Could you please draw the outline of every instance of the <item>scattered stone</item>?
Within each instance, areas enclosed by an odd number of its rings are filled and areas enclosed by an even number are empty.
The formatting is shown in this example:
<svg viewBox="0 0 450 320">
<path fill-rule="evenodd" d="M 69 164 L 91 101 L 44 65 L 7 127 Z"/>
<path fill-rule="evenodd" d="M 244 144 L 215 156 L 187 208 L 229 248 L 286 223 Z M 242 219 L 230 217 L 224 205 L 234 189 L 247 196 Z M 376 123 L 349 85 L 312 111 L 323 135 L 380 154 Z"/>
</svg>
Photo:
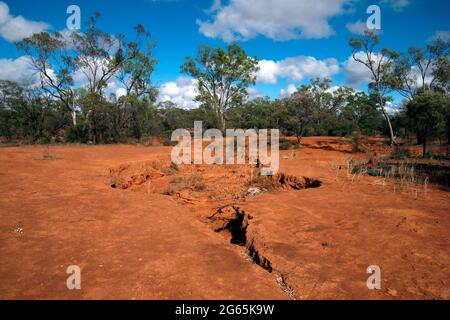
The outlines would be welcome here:
<svg viewBox="0 0 450 320">
<path fill-rule="evenodd" d="M 264 192 L 263 189 L 261 189 L 257 187 L 252 187 L 254 188 L 249 188 L 246 194 L 246 197 L 254 197 Z"/>
</svg>

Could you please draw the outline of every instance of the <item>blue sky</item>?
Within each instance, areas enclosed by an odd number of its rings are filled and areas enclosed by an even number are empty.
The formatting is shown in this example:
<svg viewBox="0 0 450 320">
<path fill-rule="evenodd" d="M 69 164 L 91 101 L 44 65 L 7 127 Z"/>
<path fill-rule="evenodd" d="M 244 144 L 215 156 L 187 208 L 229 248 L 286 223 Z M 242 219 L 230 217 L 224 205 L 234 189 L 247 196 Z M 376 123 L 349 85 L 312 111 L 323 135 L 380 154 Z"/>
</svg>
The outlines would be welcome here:
<svg viewBox="0 0 450 320">
<path fill-rule="evenodd" d="M 179 70 L 185 56 L 194 55 L 199 44 L 210 44 L 214 46 L 223 46 L 230 41 L 239 42 L 248 53 L 264 60 L 256 87 L 250 91 L 252 96 L 265 95 L 275 98 L 287 93 L 315 76 L 330 76 L 336 86 L 349 85 L 363 90 L 366 86 L 367 76 L 364 70 L 349 60 L 351 52 L 347 42 L 352 33 L 351 25 L 358 21 L 365 22 L 369 16 L 366 12 L 367 7 L 373 3 L 381 7 L 382 45 L 401 52 L 412 46 L 421 46 L 438 32 L 446 38 L 450 33 L 450 1 L 446 0 L 263 0 L 230 0 L 226 1 L 202 0 L 135 0 L 131 1 L 115 0 L 38 0 L 0 0 L 0 79 L 19 80 L 22 73 L 27 74 L 21 63 L 21 55 L 12 43 L 31 30 L 59 31 L 66 27 L 66 8 L 73 3 L 80 6 L 83 20 L 97 11 L 102 14 L 99 26 L 107 32 L 131 35 L 135 24 L 141 23 L 150 31 L 157 42 L 155 56 L 159 61 L 153 77 L 154 84 L 161 88 L 161 100 L 171 100 L 186 107 L 195 105 L 192 101 L 194 81 L 181 77 Z"/>
</svg>

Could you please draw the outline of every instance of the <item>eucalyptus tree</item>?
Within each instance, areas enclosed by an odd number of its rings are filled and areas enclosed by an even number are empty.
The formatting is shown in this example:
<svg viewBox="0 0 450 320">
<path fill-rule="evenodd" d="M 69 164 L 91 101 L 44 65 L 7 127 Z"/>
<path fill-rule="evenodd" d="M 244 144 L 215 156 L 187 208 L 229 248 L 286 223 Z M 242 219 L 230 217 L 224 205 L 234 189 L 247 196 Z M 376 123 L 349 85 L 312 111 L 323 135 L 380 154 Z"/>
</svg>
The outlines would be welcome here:
<svg viewBox="0 0 450 320">
<path fill-rule="evenodd" d="M 414 47 L 409 48 L 407 53 L 402 55 L 395 66 L 392 81 L 392 87 L 410 101 L 418 94 L 428 90 L 437 90 L 445 93 L 449 92 L 450 69 L 449 48 L 449 42 L 439 38 L 426 46 L 426 48 Z"/>
<path fill-rule="evenodd" d="M 145 96 L 148 100 L 153 101 L 155 100 L 157 92 L 152 84 L 151 77 L 158 59 L 153 57 L 155 42 L 151 40 L 151 34 L 143 27 L 145 26 L 139 24 L 135 27 L 136 37 L 134 41 L 130 42 L 125 45 L 125 60 L 117 77 L 125 89 L 125 97 L 132 95 L 138 98 Z"/>
<path fill-rule="evenodd" d="M 393 71 L 396 61 L 400 57 L 398 53 L 386 48 L 384 48 L 377 52 L 376 48 L 380 41 L 379 35 L 372 31 L 366 31 L 364 36 L 359 38 L 351 37 L 349 43 L 352 49 L 352 56 L 355 61 L 365 66 L 370 73 L 372 82 L 369 85 L 369 89 L 378 97 L 378 105 L 381 110 L 389 128 L 390 140 L 391 146 L 395 145 L 396 141 L 392 124 L 386 106 L 386 93 L 392 90 L 391 85 Z"/>
<path fill-rule="evenodd" d="M 318 113 L 319 113 L 317 100 L 311 91 L 311 86 L 303 85 L 294 93 L 289 97 L 284 100 L 286 104 L 287 114 L 286 123 L 288 127 L 295 135 L 297 137 L 298 143 L 300 143 L 308 128 L 318 117 Z"/>
<path fill-rule="evenodd" d="M 59 100 L 71 114 L 73 126 L 77 125 L 77 116 L 74 95 L 74 82 L 73 75 L 77 68 L 73 55 L 68 51 L 66 39 L 58 32 L 52 34 L 45 32 L 41 32 L 24 39 L 16 44 L 17 48 L 24 53 L 30 61 L 31 68 L 38 74 L 40 81 L 41 88 L 49 95 L 55 99 Z"/>
<path fill-rule="evenodd" d="M 77 67 L 83 82 L 87 82 L 87 88 L 90 93 L 102 96 L 108 84 L 119 72 L 126 60 L 125 55 L 125 41 L 123 35 L 112 35 L 101 30 L 97 26 L 97 22 L 100 17 L 100 13 L 96 13 L 86 22 L 85 32 L 73 32 L 71 35 L 71 44 L 75 53 L 74 63 Z"/>
<path fill-rule="evenodd" d="M 239 45 L 232 44 L 227 46 L 226 50 L 219 48 L 214 48 L 204 45 L 200 46 L 196 57 L 187 57 L 184 63 L 181 67 L 181 71 L 197 80 L 197 85 L 198 93 L 196 100 L 202 104 L 210 106 L 216 113 L 218 117 L 220 126 L 222 130 L 226 130 L 226 111 L 230 108 L 238 105 L 244 102 L 248 94 L 247 88 L 255 83 L 256 78 L 256 74 L 259 69 L 258 64 L 258 58 L 248 56 L 246 53 Z"/>
</svg>

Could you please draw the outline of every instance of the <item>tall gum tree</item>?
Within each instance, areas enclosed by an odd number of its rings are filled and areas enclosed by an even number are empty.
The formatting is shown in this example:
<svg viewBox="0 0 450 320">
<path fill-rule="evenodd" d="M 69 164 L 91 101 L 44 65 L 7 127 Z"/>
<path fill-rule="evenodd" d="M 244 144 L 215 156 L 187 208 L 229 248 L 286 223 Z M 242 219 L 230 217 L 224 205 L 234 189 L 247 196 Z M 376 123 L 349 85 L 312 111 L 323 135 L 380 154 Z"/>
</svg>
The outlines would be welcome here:
<svg viewBox="0 0 450 320">
<path fill-rule="evenodd" d="M 197 85 L 198 93 L 196 100 L 205 106 L 210 106 L 216 113 L 218 117 L 221 131 L 225 131 L 226 127 L 226 119 L 225 114 L 228 109 L 232 107 L 243 103 L 245 99 L 248 95 L 247 88 L 255 83 L 256 78 L 256 74 L 259 69 L 258 64 L 259 60 L 255 57 L 249 57 L 246 53 L 239 45 L 233 44 L 227 46 L 227 51 L 220 48 L 214 48 L 204 45 L 200 46 L 196 57 L 187 57 L 184 63 L 181 67 L 181 71 L 197 80 Z"/>
<path fill-rule="evenodd" d="M 388 125 L 390 137 L 390 146 L 396 145 L 396 139 L 390 117 L 386 109 L 386 101 L 385 97 L 387 92 L 392 89 L 389 82 L 392 77 L 394 65 L 399 56 L 397 52 L 384 48 L 377 52 L 375 51 L 376 46 L 380 43 L 380 39 L 376 33 L 372 31 L 366 31 L 364 37 L 360 38 L 351 37 L 349 43 L 352 48 L 352 55 L 354 60 L 364 65 L 370 72 L 372 79 L 372 83 L 368 86 L 376 95 L 378 98 L 378 104 Z"/>
<path fill-rule="evenodd" d="M 72 76 L 76 69 L 76 64 L 72 55 L 68 52 L 67 47 L 66 39 L 58 32 L 51 34 L 44 32 L 32 35 L 16 44 L 17 48 L 29 57 L 32 69 L 34 69 L 39 76 L 42 89 L 52 97 L 60 101 L 71 114 L 73 126 L 77 126 L 77 117 L 74 98 L 75 94 L 74 89 L 74 81 Z"/>
<path fill-rule="evenodd" d="M 416 96 L 428 90 L 439 91 L 446 94 L 449 94 L 450 66 L 449 49 L 450 41 L 439 38 L 427 44 L 425 48 L 417 47 L 410 47 L 407 52 L 401 55 L 395 65 L 393 75 L 390 83 L 393 89 L 397 91 L 409 101 L 413 100 Z"/>
</svg>

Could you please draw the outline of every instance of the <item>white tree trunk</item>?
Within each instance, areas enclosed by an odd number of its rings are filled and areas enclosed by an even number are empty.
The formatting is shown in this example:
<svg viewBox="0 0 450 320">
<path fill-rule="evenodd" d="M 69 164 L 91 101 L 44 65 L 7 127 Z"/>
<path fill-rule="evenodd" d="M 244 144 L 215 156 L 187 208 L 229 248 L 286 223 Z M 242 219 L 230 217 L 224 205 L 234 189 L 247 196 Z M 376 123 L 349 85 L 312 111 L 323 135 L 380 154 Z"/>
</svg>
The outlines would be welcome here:
<svg viewBox="0 0 450 320">
<path fill-rule="evenodd" d="M 72 119 L 72 123 L 74 127 L 77 125 L 77 115 L 75 110 L 73 109 L 71 112 Z"/>
</svg>

